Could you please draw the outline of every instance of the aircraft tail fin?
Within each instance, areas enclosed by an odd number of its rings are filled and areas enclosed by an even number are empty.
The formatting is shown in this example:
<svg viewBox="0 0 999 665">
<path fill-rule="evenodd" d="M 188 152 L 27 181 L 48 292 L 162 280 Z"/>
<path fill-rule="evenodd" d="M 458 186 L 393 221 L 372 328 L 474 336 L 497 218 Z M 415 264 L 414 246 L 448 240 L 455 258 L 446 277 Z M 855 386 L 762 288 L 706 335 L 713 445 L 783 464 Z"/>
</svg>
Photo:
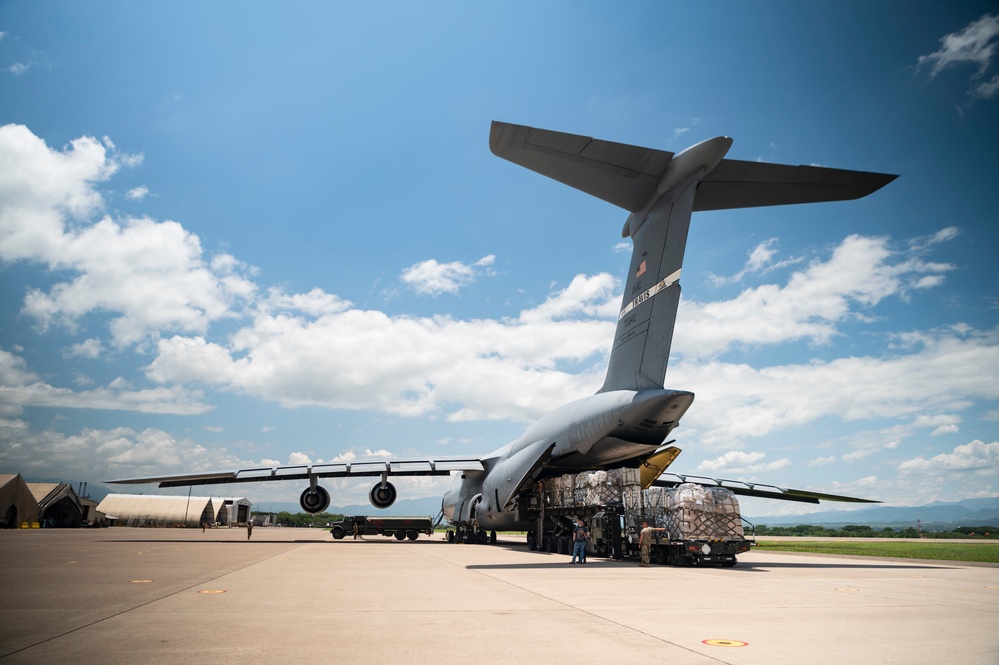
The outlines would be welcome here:
<svg viewBox="0 0 999 665">
<path fill-rule="evenodd" d="M 876 191 L 898 176 L 809 166 L 796 166 L 723 159 L 732 141 L 723 137 L 707 140 L 677 154 L 586 137 L 493 121 L 490 134 L 490 149 L 498 156 L 630 211 L 621 236 L 633 239 L 634 250 L 607 374 L 602 391 L 663 387 L 680 293 L 679 279 L 691 213 L 696 211 L 856 199 Z"/>
</svg>

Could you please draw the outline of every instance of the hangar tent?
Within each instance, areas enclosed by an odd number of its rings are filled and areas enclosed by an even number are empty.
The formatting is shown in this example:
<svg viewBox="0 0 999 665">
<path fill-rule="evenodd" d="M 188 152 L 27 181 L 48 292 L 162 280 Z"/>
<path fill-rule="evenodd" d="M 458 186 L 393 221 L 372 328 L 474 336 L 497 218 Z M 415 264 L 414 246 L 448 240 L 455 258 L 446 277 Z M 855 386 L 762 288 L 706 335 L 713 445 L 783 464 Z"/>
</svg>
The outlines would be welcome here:
<svg viewBox="0 0 999 665">
<path fill-rule="evenodd" d="M 20 474 L 0 474 L 0 528 L 17 528 L 21 526 L 29 526 L 38 519 L 38 503 Z"/>
<path fill-rule="evenodd" d="M 231 506 L 235 503 L 239 505 L 249 505 L 248 500 L 216 497 L 110 494 L 96 507 L 98 511 L 116 517 L 120 526 L 197 526 L 203 523 L 213 524 L 219 522 L 227 524 L 235 521 L 236 515 L 232 514 Z"/>
<path fill-rule="evenodd" d="M 84 512 L 76 493 L 69 483 L 28 483 L 27 486 L 37 502 L 38 508 L 36 520 L 43 526 L 50 527 L 79 527 L 82 522 Z"/>
</svg>

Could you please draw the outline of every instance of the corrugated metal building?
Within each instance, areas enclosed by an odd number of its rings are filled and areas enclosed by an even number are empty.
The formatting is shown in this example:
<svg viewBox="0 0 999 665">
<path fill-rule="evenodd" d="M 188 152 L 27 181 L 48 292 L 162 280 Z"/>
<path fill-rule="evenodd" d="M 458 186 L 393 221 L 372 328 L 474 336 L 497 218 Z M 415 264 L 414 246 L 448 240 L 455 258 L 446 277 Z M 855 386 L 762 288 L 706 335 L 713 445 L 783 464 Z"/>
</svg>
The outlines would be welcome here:
<svg viewBox="0 0 999 665">
<path fill-rule="evenodd" d="M 107 515 L 109 519 L 116 518 L 117 526 L 198 526 L 202 524 L 217 524 L 228 525 L 238 523 L 240 516 L 244 522 L 249 516 L 251 502 L 242 498 L 114 494 L 108 494 L 97 507 L 98 511 Z"/>
</svg>

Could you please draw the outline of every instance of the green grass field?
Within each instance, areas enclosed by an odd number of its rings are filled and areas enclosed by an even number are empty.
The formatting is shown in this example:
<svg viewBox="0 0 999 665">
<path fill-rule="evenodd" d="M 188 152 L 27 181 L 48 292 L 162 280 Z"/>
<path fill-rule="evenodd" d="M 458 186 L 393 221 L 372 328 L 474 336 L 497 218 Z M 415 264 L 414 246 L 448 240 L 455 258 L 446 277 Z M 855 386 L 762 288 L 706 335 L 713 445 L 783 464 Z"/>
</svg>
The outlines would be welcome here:
<svg viewBox="0 0 999 665">
<path fill-rule="evenodd" d="M 976 562 L 999 563 L 999 543 L 992 542 L 974 543 L 955 543 L 943 541 L 934 542 L 834 541 L 785 541 L 759 540 L 757 546 L 760 550 L 791 552 L 805 552 L 938 560 Z"/>
</svg>

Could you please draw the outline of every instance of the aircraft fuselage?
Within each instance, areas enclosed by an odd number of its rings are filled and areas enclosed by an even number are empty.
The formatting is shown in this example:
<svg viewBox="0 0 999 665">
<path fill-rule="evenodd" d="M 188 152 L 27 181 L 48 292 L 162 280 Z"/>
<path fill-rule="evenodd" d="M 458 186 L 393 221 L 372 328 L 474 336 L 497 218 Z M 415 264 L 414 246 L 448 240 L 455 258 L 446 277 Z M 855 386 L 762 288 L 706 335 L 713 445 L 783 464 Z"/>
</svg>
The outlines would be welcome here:
<svg viewBox="0 0 999 665">
<path fill-rule="evenodd" d="M 473 517 L 481 528 L 499 530 L 517 527 L 513 499 L 523 485 L 535 479 L 588 470 L 618 468 L 645 457 L 660 446 L 692 403 L 694 396 L 691 392 L 654 388 L 603 392 L 568 403 L 547 414 L 526 430 L 519 439 L 484 457 L 484 472 L 465 472 L 455 476 L 442 501 L 443 516 L 451 522 L 470 522 Z M 549 449 L 551 454 L 539 466 L 537 452 Z"/>
</svg>

